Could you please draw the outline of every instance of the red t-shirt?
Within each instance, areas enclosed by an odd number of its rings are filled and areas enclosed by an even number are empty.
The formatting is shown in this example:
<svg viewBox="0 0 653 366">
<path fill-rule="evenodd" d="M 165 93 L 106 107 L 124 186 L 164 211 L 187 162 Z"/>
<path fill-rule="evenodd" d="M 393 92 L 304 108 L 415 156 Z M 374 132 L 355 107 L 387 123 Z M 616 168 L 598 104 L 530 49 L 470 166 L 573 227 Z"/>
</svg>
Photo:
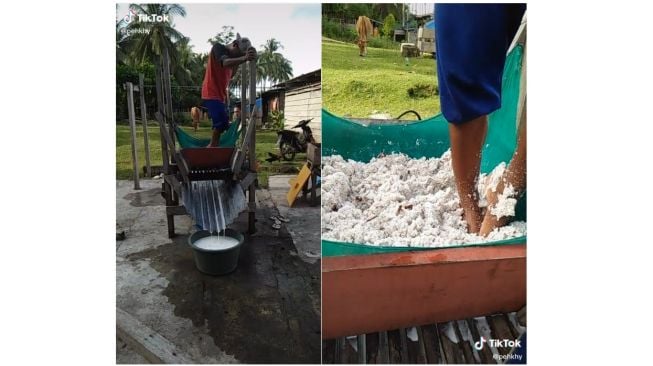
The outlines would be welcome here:
<svg viewBox="0 0 653 366">
<path fill-rule="evenodd" d="M 232 68 L 222 66 L 222 61 L 228 57 L 228 52 L 226 47 L 222 44 L 216 43 L 212 48 L 210 54 L 202 86 L 201 97 L 205 100 L 218 100 L 225 103 L 227 96 L 227 89 L 232 76 Z"/>
</svg>

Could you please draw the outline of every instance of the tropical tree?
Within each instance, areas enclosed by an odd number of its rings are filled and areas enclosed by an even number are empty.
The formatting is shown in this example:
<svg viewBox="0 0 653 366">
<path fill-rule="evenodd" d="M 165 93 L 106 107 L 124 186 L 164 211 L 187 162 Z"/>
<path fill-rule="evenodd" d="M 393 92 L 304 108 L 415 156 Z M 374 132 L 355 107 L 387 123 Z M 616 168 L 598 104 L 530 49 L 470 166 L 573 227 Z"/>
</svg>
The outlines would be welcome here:
<svg viewBox="0 0 653 366">
<path fill-rule="evenodd" d="M 265 90 L 265 80 L 270 84 L 274 84 L 288 80 L 289 80 L 293 72 L 290 60 L 286 59 L 281 52 L 277 52 L 284 48 L 279 41 L 274 38 L 268 39 L 262 46 L 262 51 L 259 55 L 258 62 L 263 72 L 262 85 Z"/>
<path fill-rule="evenodd" d="M 236 34 L 233 26 L 222 26 L 222 31 L 218 32 L 215 36 L 209 39 L 208 42 L 212 45 L 218 43 L 226 45 L 232 42 L 235 38 Z"/>
<path fill-rule="evenodd" d="M 179 58 L 179 53 L 175 43 L 187 38 L 173 27 L 173 16 L 186 16 L 186 11 L 180 4 L 129 4 L 130 10 L 137 14 L 153 16 L 160 16 L 165 20 L 152 22 L 142 22 L 135 18 L 126 27 L 134 42 L 132 51 L 135 62 L 153 61 L 160 56 L 167 50 L 170 57 L 171 63 L 175 64 Z"/>
<path fill-rule="evenodd" d="M 388 14 L 385 19 L 384 22 L 382 30 L 384 36 L 390 39 L 393 35 L 396 22 L 395 18 L 393 14 Z"/>
</svg>

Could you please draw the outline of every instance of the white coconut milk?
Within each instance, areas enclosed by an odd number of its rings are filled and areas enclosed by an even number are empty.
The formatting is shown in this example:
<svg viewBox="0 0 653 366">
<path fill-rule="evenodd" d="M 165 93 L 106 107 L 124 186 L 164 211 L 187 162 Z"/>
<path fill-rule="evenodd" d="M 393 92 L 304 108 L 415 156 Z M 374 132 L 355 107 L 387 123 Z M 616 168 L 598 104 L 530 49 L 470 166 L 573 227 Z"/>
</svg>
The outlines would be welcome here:
<svg viewBox="0 0 653 366">
<path fill-rule="evenodd" d="M 238 245 L 238 240 L 234 238 L 227 236 L 207 236 L 194 242 L 194 245 L 199 248 L 207 250 L 223 250 L 232 248 Z"/>
</svg>

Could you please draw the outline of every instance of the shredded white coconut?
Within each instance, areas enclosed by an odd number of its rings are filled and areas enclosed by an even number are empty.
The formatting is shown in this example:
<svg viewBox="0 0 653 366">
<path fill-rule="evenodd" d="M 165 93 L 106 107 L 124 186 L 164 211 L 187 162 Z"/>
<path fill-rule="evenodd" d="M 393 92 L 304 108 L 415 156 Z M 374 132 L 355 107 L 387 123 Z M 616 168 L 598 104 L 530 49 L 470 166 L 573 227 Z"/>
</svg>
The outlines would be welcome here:
<svg viewBox="0 0 653 366">
<path fill-rule="evenodd" d="M 345 159 L 338 155 L 323 157 L 322 182 L 322 235 L 324 239 L 380 246 L 439 247 L 500 240 L 526 235 L 526 222 L 515 222 L 495 230 L 486 237 L 468 233 L 466 223 L 463 218 L 451 166 L 451 154 L 448 150 L 439 158 L 412 159 L 402 154 L 393 154 L 372 159 L 368 164 Z M 480 203 L 482 207 L 488 206 L 484 196 L 487 188 L 495 188 L 506 166 L 503 162 L 488 175 L 481 174 L 478 181 Z M 514 216 L 514 205 L 509 192 L 504 192 L 505 197 L 490 211 L 497 216 Z"/>
</svg>

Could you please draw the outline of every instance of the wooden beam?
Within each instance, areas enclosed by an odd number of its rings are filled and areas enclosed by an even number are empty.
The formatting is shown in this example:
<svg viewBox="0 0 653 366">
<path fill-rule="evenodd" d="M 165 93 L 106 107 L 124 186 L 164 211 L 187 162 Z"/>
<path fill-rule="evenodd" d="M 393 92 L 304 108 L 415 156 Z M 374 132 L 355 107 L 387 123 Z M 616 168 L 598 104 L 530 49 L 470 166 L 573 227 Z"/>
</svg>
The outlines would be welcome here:
<svg viewBox="0 0 653 366">
<path fill-rule="evenodd" d="M 252 139 L 252 135 L 254 135 L 255 123 L 251 117 L 250 120 L 247 124 L 246 132 L 243 138 L 243 143 L 241 147 L 235 152 L 236 158 L 233 167 L 234 176 L 237 177 L 242 169 L 243 163 L 244 163 L 245 153 L 250 146 Z"/>
<path fill-rule="evenodd" d="M 168 151 L 165 140 L 163 131 L 166 127 L 165 122 L 162 115 L 164 112 L 164 104 L 162 86 L 161 76 L 162 72 L 161 66 L 161 62 L 160 58 L 156 58 L 155 78 L 157 101 L 157 112 L 155 113 L 155 117 L 159 125 L 160 132 L 162 159 L 163 170 L 164 174 L 170 174 L 169 167 L 169 160 Z"/>
<path fill-rule="evenodd" d="M 188 212 L 184 206 L 167 206 L 166 209 L 166 214 L 169 215 L 188 215 Z"/>
<path fill-rule="evenodd" d="M 165 364 L 192 364 L 196 363 L 192 358 L 180 350 L 173 343 L 120 308 L 116 308 L 116 315 L 117 335 L 134 349 L 138 353 L 152 363 Z"/>
<path fill-rule="evenodd" d="M 134 190 L 140 190 L 139 178 L 138 157 L 137 153 L 136 138 L 135 113 L 134 106 L 133 89 L 133 85 L 130 81 L 125 84 L 127 89 L 127 94 L 128 114 L 130 127 L 131 137 L 131 152 L 132 158 L 133 168 Z"/>
<path fill-rule="evenodd" d="M 140 99 L 141 119 L 143 125 L 144 141 L 144 146 L 146 165 L 146 173 L 148 177 L 152 177 L 151 165 L 150 160 L 149 141 L 147 125 L 147 110 L 145 101 L 144 74 L 140 73 L 139 76 L 139 95 Z"/>
<path fill-rule="evenodd" d="M 516 311 L 526 303 L 526 248 L 525 244 L 436 249 L 425 251 L 401 252 L 384 254 L 330 257 L 322 257 L 322 338 L 327 339 L 353 334 L 361 334 L 408 326 L 442 322 L 502 312 Z"/>
<path fill-rule="evenodd" d="M 165 104 L 166 108 L 164 112 L 166 121 L 168 124 L 169 136 L 174 136 L 174 121 L 173 112 L 171 91 L 170 70 L 170 59 L 167 50 L 164 50 L 163 55 L 163 70 L 162 74 L 163 82 L 163 90 L 166 103 Z M 170 148 L 171 152 L 171 163 L 177 163 L 173 154 L 176 149 L 174 140 L 171 140 Z"/>
<path fill-rule="evenodd" d="M 240 181 L 240 185 L 242 189 L 246 189 L 252 185 L 257 178 L 257 174 L 255 173 L 250 172 Z"/>
<path fill-rule="evenodd" d="M 174 143 L 166 128 L 164 127 L 162 128 L 161 129 L 161 134 L 164 144 L 163 149 L 166 150 L 169 148 L 171 153 L 174 153 Z M 163 115 L 159 112 L 156 112 L 155 117 L 159 122 L 161 126 L 165 126 L 165 119 Z M 168 173 L 170 172 L 165 172 Z"/>
<path fill-rule="evenodd" d="M 178 180 L 176 176 L 172 174 L 167 174 L 169 175 L 164 175 L 164 181 L 168 184 L 177 192 L 179 192 L 181 188 L 181 184 Z M 165 203 L 170 206 L 171 204 Z"/>
<path fill-rule="evenodd" d="M 256 60 L 248 61 L 249 69 L 250 89 L 249 98 L 249 102 L 251 114 L 249 122 L 250 125 L 247 131 L 248 132 L 252 131 L 249 137 L 248 152 L 249 150 L 249 171 L 256 171 L 256 135 L 255 131 L 256 127 L 256 115 L 255 111 L 256 101 Z M 256 231 L 255 224 L 256 188 L 254 184 L 250 184 L 248 196 L 250 208 L 248 220 L 248 230 L 251 235 Z M 246 134 L 246 140 L 248 137 L 246 132 Z"/>
</svg>

